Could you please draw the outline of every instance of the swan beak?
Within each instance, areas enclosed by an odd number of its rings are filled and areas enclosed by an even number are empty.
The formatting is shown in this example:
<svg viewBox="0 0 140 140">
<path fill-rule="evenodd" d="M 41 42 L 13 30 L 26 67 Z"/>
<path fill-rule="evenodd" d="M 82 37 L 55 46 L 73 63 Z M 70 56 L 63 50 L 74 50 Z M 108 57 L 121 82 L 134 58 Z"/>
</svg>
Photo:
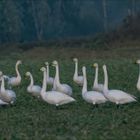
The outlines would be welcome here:
<svg viewBox="0 0 140 140">
<path fill-rule="evenodd" d="M 96 63 L 92 65 L 94 66 L 93 67 L 97 68 L 95 67 L 97 67 L 97 63 Z"/>
</svg>

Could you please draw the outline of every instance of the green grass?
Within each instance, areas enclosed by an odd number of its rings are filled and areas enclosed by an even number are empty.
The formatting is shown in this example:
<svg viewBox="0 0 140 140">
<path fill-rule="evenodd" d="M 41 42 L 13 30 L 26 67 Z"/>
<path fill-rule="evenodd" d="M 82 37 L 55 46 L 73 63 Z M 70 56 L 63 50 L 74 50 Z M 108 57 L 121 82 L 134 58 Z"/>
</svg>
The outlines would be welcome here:
<svg viewBox="0 0 140 140">
<path fill-rule="evenodd" d="M 24 139 L 34 139 L 41 140 L 39 139 L 54 140 L 91 140 L 96 139 L 105 140 L 116 140 L 121 139 L 125 140 L 140 139 L 140 102 L 139 104 L 140 94 L 136 89 L 136 85 L 138 74 L 138 66 L 133 63 L 138 58 L 139 54 L 139 50 L 134 51 L 135 55 L 130 51 L 124 47 L 124 48 L 110 50 L 98 51 L 86 48 L 79 49 L 69 48 L 49 49 L 51 48 L 45 49 L 43 48 L 35 49 L 25 52 L 20 51 L 16 51 L 13 53 L 7 53 L 8 51 L 1 52 L 0 59 L 0 70 L 5 74 L 14 75 L 15 73 L 14 66 L 17 59 L 23 59 L 23 65 L 21 65 L 20 70 L 23 78 L 21 86 L 13 89 L 16 93 L 17 97 L 17 100 L 15 105 L 11 107 L 0 107 L 0 139 L 11 139 L 15 140 Z M 100 70 L 99 79 L 102 83 L 103 79 L 102 65 L 107 64 L 108 71 L 109 75 L 109 85 L 110 89 L 121 89 L 134 95 L 138 97 L 138 101 L 139 102 L 121 106 L 122 107 L 118 108 L 112 103 L 108 103 L 101 105 L 97 108 L 92 105 L 87 103 L 82 99 L 81 94 L 81 88 L 76 85 L 72 80 L 72 78 L 74 71 L 74 66 L 71 58 L 75 56 L 81 59 L 79 64 L 80 69 L 83 65 L 87 66 L 88 84 L 88 88 L 90 91 L 93 81 L 94 71 L 91 66 L 94 62 L 98 62 L 100 66 Z M 55 59 L 59 60 L 60 64 L 60 73 L 61 81 L 70 84 L 73 88 L 73 96 L 77 101 L 71 104 L 62 106 L 60 109 L 56 109 L 55 106 L 50 105 L 33 97 L 26 92 L 26 88 L 29 82 L 29 81 L 25 76 L 25 71 L 32 71 L 36 84 L 42 84 L 42 72 L 38 69 L 44 65 L 44 61 L 52 62 Z M 54 68 L 50 67 L 51 71 L 50 72 L 53 77 L 54 74 Z"/>
</svg>

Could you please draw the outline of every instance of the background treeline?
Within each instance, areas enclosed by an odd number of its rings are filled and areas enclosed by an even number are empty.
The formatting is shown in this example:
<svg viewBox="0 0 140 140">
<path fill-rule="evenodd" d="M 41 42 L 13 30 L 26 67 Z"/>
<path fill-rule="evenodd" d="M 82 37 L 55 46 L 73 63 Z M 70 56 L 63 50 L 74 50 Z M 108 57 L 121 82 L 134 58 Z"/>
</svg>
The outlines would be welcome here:
<svg viewBox="0 0 140 140">
<path fill-rule="evenodd" d="M 140 10 L 140 1 L 138 0 L 80 0 L 0 0 L 0 44 L 7 43 L 25 42 L 40 41 L 54 39 L 74 37 L 89 36 L 95 35 L 95 33 L 106 31 L 109 31 L 113 29 L 121 23 L 125 17 L 135 17 L 136 13 Z"/>
</svg>

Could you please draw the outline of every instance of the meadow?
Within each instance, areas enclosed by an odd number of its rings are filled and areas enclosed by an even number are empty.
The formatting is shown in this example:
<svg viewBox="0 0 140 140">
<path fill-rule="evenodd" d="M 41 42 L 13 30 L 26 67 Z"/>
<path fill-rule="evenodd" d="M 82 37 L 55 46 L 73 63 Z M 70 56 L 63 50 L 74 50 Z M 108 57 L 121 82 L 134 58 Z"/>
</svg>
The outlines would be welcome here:
<svg viewBox="0 0 140 140">
<path fill-rule="evenodd" d="M 22 84 L 18 87 L 13 88 L 17 96 L 17 100 L 14 106 L 0 107 L 0 139 L 24 140 L 29 139 L 39 140 L 43 139 L 48 140 L 99 140 L 125 140 L 140 139 L 140 93 L 137 91 L 136 86 L 138 75 L 138 66 L 134 63 L 140 56 L 140 49 L 136 43 L 133 47 L 131 45 L 127 46 L 121 46 L 108 49 L 95 49 L 83 47 L 80 48 L 76 47 L 50 47 L 46 48 L 42 47 L 35 48 L 26 51 L 16 48 L 1 49 L 0 58 L 0 69 L 4 74 L 15 75 L 14 67 L 17 60 L 21 59 L 23 63 L 20 68 L 20 70 L 22 77 Z M 138 97 L 138 102 L 120 106 L 119 109 L 115 104 L 109 103 L 104 104 L 97 107 L 87 103 L 82 99 L 81 92 L 81 88 L 72 81 L 74 70 L 74 64 L 72 60 L 73 56 L 79 58 L 79 73 L 81 73 L 81 68 L 83 65 L 87 66 L 88 88 L 90 91 L 92 86 L 95 72 L 92 66 L 95 62 L 99 62 L 99 79 L 101 83 L 103 80 L 102 64 L 106 64 L 108 69 L 109 79 L 109 85 L 110 89 L 120 89 Z M 62 106 L 58 109 L 53 106 L 31 96 L 26 90 L 29 80 L 25 76 L 25 72 L 28 71 L 32 72 L 36 84 L 42 85 L 42 73 L 39 68 L 44 65 L 45 60 L 51 63 L 54 60 L 58 60 L 60 67 L 60 77 L 62 83 L 69 83 L 73 88 L 73 96 L 77 102 Z M 55 72 L 53 67 L 50 67 L 50 75 L 54 76 Z"/>
</svg>

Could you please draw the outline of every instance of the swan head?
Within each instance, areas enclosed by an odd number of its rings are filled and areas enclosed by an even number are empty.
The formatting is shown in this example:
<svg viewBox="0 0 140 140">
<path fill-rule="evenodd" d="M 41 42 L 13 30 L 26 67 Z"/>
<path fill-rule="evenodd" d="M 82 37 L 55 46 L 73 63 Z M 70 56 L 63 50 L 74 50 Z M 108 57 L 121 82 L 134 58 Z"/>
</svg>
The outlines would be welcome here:
<svg viewBox="0 0 140 140">
<path fill-rule="evenodd" d="M 95 63 L 94 62 L 93 67 L 97 68 L 99 66 L 97 65 L 99 64 Z"/>
<path fill-rule="evenodd" d="M 106 70 L 106 65 L 104 63 L 103 68 L 103 70 Z"/>
<path fill-rule="evenodd" d="M 57 66 L 58 64 L 58 63 L 55 59 L 52 63 L 52 66 Z"/>
<path fill-rule="evenodd" d="M 75 62 L 78 62 L 78 59 L 77 58 L 73 58 L 74 63 Z"/>
<path fill-rule="evenodd" d="M 25 76 L 26 74 L 26 76 L 30 76 L 30 72 L 26 72 Z"/>
<path fill-rule="evenodd" d="M 136 63 L 139 64 L 140 64 L 140 60 L 137 60 Z"/>
<path fill-rule="evenodd" d="M 82 72 L 85 73 L 86 71 L 86 67 L 84 65 L 82 68 Z"/>
<path fill-rule="evenodd" d="M 43 72 L 47 69 L 45 67 L 41 67 L 40 71 L 44 71 Z"/>
<path fill-rule="evenodd" d="M 22 64 L 22 62 L 23 61 L 19 60 L 17 61 L 17 65 Z"/>
<path fill-rule="evenodd" d="M 46 64 L 44 65 L 49 66 L 49 63 L 47 62 L 44 63 Z"/>
</svg>

